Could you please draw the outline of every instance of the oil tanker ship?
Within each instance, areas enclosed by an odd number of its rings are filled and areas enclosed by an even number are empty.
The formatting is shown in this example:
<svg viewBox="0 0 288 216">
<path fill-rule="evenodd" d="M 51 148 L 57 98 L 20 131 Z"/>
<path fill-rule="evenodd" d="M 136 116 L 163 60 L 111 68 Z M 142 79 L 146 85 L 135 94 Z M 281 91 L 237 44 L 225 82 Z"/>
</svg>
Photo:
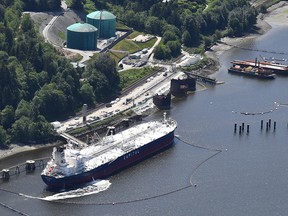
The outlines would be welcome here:
<svg viewBox="0 0 288 216">
<path fill-rule="evenodd" d="M 161 110 L 165 110 L 170 109 L 171 103 L 171 94 L 169 91 L 166 95 L 165 93 L 155 94 L 153 97 L 153 102 L 156 107 Z"/>
<path fill-rule="evenodd" d="M 47 185 L 49 190 L 56 190 L 68 188 L 95 180 L 107 177 L 120 170 L 153 155 L 158 152 L 165 149 L 173 144 L 174 140 L 174 132 L 177 127 L 177 122 L 170 118 L 166 118 L 166 113 L 164 113 L 164 118 L 161 120 L 155 120 L 134 126 L 116 134 L 112 133 L 108 136 L 102 138 L 88 146 L 81 147 L 77 144 L 69 142 L 66 146 L 58 147 L 54 147 L 51 160 L 47 164 L 41 174 L 42 179 Z"/>
<path fill-rule="evenodd" d="M 257 57 L 255 60 L 235 60 L 231 63 L 235 64 L 247 67 L 247 66 L 251 66 L 253 67 L 256 65 L 264 69 L 272 70 L 273 73 L 278 74 L 284 75 L 288 75 L 288 65 L 286 65 L 271 61 L 257 61 Z"/>
</svg>

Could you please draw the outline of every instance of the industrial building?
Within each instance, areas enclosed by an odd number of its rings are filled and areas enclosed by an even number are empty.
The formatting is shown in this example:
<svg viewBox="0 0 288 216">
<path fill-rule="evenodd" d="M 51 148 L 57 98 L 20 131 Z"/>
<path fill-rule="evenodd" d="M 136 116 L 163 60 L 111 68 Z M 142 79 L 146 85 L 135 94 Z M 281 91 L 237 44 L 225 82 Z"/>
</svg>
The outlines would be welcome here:
<svg viewBox="0 0 288 216">
<path fill-rule="evenodd" d="M 92 25 L 85 23 L 76 23 L 67 27 L 67 48 L 77 49 L 84 50 L 96 50 L 97 48 L 97 39 L 98 29 Z"/>
<path fill-rule="evenodd" d="M 96 11 L 91 13 L 86 16 L 86 23 L 88 23 L 92 25 L 98 29 L 98 37 L 101 38 L 107 39 L 108 38 L 115 37 L 116 27 L 116 16 L 111 13 L 107 11 Z"/>
</svg>

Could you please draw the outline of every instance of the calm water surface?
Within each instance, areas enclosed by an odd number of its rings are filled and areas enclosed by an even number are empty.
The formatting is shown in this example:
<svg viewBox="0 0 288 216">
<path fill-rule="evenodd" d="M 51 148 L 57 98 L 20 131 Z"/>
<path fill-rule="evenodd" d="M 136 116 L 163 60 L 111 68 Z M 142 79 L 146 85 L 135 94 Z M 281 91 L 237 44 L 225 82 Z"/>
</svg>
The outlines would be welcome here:
<svg viewBox="0 0 288 216">
<path fill-rule="evenodd" d="M 288 58 L 288 56 L 274 53 L 236 49 L 231 49 L 223 54 L 220 59 L 222 67 L 215 75 L 218 80 L 225 81 L 224 85 L 212 86 L 204 91 L 198 92 L 183 99 L 174 100 L 169 115 L 178 121 L 177 138 L 173 147 L 110 178 L 111 186 L 106 191 L 93 195 L 77 198 L 51 202 L 20 196 L 12 193 L 0 191 L 0 202 L 8 205 L 28 215 L 170 215 L 225 215 L 229 216 L 234 215 L 286 215 L 287 211 L 288 191 L 287 183 L 288 175 L 288 142 L 288 107 L 284 106 L 277 107 L 274 102 L 288 104 L 288 76 L 277 76 L 275 80 L 265 81 L 227 74 L 227 69 L 233 59 L 251 59 L 263 57 Z M 264 35 L 246 42 L 241 45 L 257 50 L 281 52 L 287 52 L 288 43 L 287 39 L 288 28 L 276 27 Z M 1 183 L 0 187 L 7 190 L 36 197 L 46 196 L 45 187 L 40 178 L 40 170 L 32 175 L 21 175 L 18 179 L 13 178 L 9 183 Z M 238 125 L 244 123 L 250 125 L 250 133 L 234 133 L 234 123 Z M 6 162 L 2 162 L 1 166 L 27 160 L 24 156 Z M 16 215 L 18 214 L 0 206 L 1 215 Z M 162 111 L 149 116 L 147 120 L 162 117 Z M 270 118 L 272 122 L 271 130 L 266 131 L 266 123 Z M 264 120 L 264 130 L 260 129 L 260 121 Z M 46 153 L 41 153 L 40 157 L 51 154 L 50 150 Z M 239 112 L 255 113 L 253 115 L 243 115 Z M 276 131 L 272 128 L 276 120 Z M 30 159 L 39 155 L 29 155 Z M 261 112 L 269 112 L 260 116 Z"/>
</svg>

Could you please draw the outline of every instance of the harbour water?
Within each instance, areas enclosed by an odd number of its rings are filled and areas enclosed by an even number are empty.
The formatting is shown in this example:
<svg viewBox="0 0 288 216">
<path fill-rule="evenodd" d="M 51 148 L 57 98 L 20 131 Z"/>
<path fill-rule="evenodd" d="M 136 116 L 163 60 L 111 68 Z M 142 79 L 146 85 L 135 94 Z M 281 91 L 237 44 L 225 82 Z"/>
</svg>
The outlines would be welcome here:
<svg viewBox="0 0 288 216">
<path fill-rule="evenodd" d="M 287 167 L 288 161 L 288 109 L 287 105 L 288 76 L 276 76 L 276 80 L 261 80 L 228 74 L 227 69 L 233 59 L 253 59 L 262 56 L 288 59 L 288 55 L 278 54 L 287 52 L 288 43 L 287 39 L 288 31 L 287 27 L 276 26 L 266 34 L 247 41 L 240 45 L 256 51 L 234 48 L 223 53 L 220 58 L 221 68 L 214 76 L 226 84 L 211 86 L 205 90 L 191 94 L 187 98 L 172 100 L 172 108 L 167 114 L 178 121 L 177 136 L 173 147 L 117 174 L 108 179 L 108 189 L 98 193 L 67 199 L 61 199 L 54 201 L 39 199 L 51 195 L 45 191 L 45 186 L 40 177 L 40 169 L 33 174 L 22 174 L 6 183 L 0 183 L 0 202 L 19 211 L 18 213 L 0 205 L 1 215 L 16 215 L 20 213 L 27 215 L 143 215 L 217 215 L 221 216 L 242 215 L 286 215 L 288 208 L 287 204 L 288 198 L 286 185 L 288 177 Z M 21 163 L 28 159 L 50 156 L 52 150 L 30 155 L 24 154 L 20 157 L 1 162 L 1 166 Z M 148 117 L 147 120 L 161 117 L 163 113 L 159 111 Z M 239 135 L 239 126 L 245 123 L 245 130 Z M 272 126 L 266 130 L 266 124 L 271 118 Z M 265 123 L 261 131 L 261 119 Z M 237 124 L 237 130 L 234 134 L 234 124 Z M 246 125 L 249 125 L 249 133 L 246 132 Z M 274 122 L 277 123 L 274 131 Z"/>
</svg>

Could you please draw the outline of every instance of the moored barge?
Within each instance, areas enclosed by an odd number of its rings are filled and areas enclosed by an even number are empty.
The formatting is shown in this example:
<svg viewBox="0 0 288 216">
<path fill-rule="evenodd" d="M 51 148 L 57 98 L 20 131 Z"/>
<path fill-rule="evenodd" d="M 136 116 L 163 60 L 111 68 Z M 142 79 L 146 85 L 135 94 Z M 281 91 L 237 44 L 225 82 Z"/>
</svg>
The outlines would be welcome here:
<svg viewBox="0 0 288 216">
<path fill-rule="evenodd" d="M 239 65 L 243 67 L 247 67 L 250 66 L 255 67 L 255 65 L 264 69 L 272 70 L 273 73 L 278 74 L 284 75 L 288 75 L 288 65 L 280 64 L 276 62 L 270 61 L 257 61 L 257 57 L 255 60 L 234 60 L 232 63 L 236 65 Z"/>
<path fill-rule="evenodd" d="M 265 69 L 256 67 L 249 66 L 247 67 L 242 67 L 238 65 L 234 65 L 228 69 L 229 74 L 230 73 L 242 75 L 246 76 L 259 78 L 262 79 L 273 79 L 275 78 L 275 74 L 270 70 Z"/>
</svg>

